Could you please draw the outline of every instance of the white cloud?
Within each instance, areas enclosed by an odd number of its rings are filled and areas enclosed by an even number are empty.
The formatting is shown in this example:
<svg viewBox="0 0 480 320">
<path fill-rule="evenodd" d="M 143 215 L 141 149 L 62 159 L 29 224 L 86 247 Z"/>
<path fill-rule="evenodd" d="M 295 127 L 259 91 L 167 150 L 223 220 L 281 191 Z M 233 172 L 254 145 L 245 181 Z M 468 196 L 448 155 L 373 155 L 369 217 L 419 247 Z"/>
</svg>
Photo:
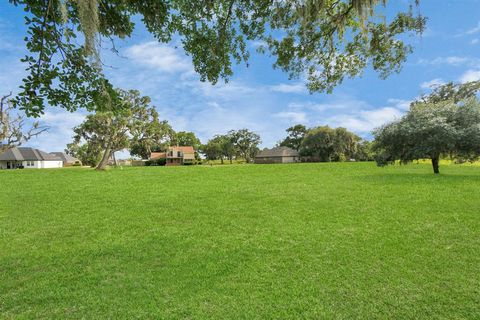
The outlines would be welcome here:
<svg viewBox="0 0 480 320">
<path fill-rule="evenodd" d="M 273 92 L 290 93 L 304 93 L 306 92 L 306 88 L 305 84 L 301 83 L 298 83 L 294 84 L 281 84 L 269 86 L 270 90 L 275 91 Z"/>
<path fill-rule="evenodd" d="M 256 41 L 251 41 L 251 43 L 250 43 L 252 47 L 256 49 L 262 47 L 266 48 L 267 47 L 268 47 L 267 43 L 265 41 L 261 40 L 254 40 Z"/>
<path fill-rule="evenodd" d="M 473 28 L 467 31 L 466 34 L 472 35 L 473 34 L 479 33 L 480 31 L 480 22 L 479 22 L 476 27 Z"/>
<path fill-rule="evenodd" d="M 423 89 L 431 89 L 442 85 L 446 83 L 441 79 L 439 78 L 436 78 L 429 81 L 423 82 L 422 82 L 420 86 Z"/>
<path fill-rule="evenodd" d="M 395 99 L 391 98 L 392 99 L 388 99 L 388 103 L 391 107 L 405 111 L 410 109 L 410 105 L 412 101 L 410 100 L 399 99 Z"/>
<path fill-rule="evenodd" d="M 472 42 L 469 42 L 473 45 L 474 45 L 480 42 L 480 39 L 476 38 L 470 41 Z"/>
<path fill-rule="evenodd" d="M 356 132 L 363 133 L 370 133 L 374 129 L 388 122 L 392 121 L 401 117 L 403 112 L 395 108 L 391 107 L 386 107 L 378 109 L 362 111 L 357 114 L 352 115 L 337 116 L 328 120 L 328 122 L 332 123 L 336 126 L 340 126 Z"/>
<path fill-rule="evenodd" d="M 475 70 L 473 69 L 465 72 L 460 78 L 460 82 L 464 83 L 467 82 L 480 80 L 480 69 Z"/>
<path fill-rule="evenodd" d="M 126 51 L 126 55 L 135 62 L 147 66 L 152 67 L 159 71 L 170 73 L 183 72 L 188 72 L 192 70 L 192 64 L 180 50 L 176 50 L 173 48 L 153 41 L 131 46 Z"/>
<path fill-rule="evenodd" d="M 305 123 L 307 122 L 307 118 L 305 113 L 303 112 L 298 112 L 288 111 L 284 111 L 286 112 L 281 112 L 274 114 L 274 116 L 279 118 L 287 120 L 288 122 L 295 123 Z"/>
<path fill-rule="evenodd" d="M 73 132 L 73 128 L 84 121 L 86 114 L 80 110 L 73 113 L 64 110 L 58 109 L 52 110 L 48 110 L 39 120 L 41 124 L 47 126 L 48 130 L 30 141 L 28 145 L 39 148 L 44 151 L 50 152 L 57 151 L 63 151 L 66 147 L 67 144 L 72 142 Z"/>
<path fill-rule="evenodd" d="M 448 65 L 455 66 L 468 65 L 474 63 L 478 63 L 478 59 L 467 57 L 453 56 L 450 56 L 446 57 L 439 57 L 432 59 L 420 59 L 417 63 L 424 65 Z"/>
</svg>

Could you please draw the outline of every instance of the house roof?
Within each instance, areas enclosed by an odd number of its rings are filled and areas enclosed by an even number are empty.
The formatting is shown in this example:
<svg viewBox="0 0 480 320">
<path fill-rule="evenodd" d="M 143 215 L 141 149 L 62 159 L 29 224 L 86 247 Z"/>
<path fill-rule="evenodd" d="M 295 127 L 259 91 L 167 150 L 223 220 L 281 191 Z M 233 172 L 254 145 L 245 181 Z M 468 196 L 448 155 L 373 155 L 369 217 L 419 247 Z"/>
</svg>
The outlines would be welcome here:
<svg viewBox="0 0 480 320">
<path fill-rule="evenodd" d="M 169 147 L 169 150 L 177 151 L 181 151 L 185 153 L 195 153 L 193 146 L 172 146 L 174 147 Z"/>
<path fill-rule="evenodd" d="M 63 152 L 51 152 L 50 154 L 60 159 L 64 162 L 71 163 L 80 162 L 80 160 L 74 157 Z"/>
<path fill-rule="evenodd" d="M 9 149 L 0 155 L 0 161 L 57 161 L 61 159 L 53 155 L 37 149 L 26 147 L 18 147 Z"/>
<path fill-rule="evenodd" d="M 266 148 L 259 152 L 256 157 L 258 158 L 271 157 L 294 157 L 299 156 L 299 154 L 296 150 L 286 147 L 274 147 L 276 148 L 268 149 Z"/>
<path fill-rule="evenodd" d="M 164 152 L 152 152 L 150 156 L 150 159 L 155 159 L 166 158 L 166 153 Z"/>
</svg>

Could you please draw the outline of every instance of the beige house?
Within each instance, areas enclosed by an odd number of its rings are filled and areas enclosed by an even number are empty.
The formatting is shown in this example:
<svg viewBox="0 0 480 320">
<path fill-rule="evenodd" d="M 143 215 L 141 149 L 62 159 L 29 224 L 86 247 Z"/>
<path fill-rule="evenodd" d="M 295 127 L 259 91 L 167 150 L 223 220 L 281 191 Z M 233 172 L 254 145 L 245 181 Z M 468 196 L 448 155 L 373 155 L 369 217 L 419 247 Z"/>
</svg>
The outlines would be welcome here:
<svg viewBox="0 0 480 320">
<path fill-rule="evenodd" d="M 193 164 L 195 160 L 195 149 L 191 146 L 175 146 L 173 147 L 169 147 L 166 152 L 152 152 L 150 156 L 150 160 L 166 159 L 166 166 L 180 165 L 184 165 Z"/>
<path fill-rule="evenodd" d="M 259 164 L 276 163 L 294 163 L 300 161 L 299 153 L 295 150 L 287 147 L 274 147 L 276 148 L 269 149 L 265 148 L 256 155 L 255 159 L 255 163 Z"/>
</svg>

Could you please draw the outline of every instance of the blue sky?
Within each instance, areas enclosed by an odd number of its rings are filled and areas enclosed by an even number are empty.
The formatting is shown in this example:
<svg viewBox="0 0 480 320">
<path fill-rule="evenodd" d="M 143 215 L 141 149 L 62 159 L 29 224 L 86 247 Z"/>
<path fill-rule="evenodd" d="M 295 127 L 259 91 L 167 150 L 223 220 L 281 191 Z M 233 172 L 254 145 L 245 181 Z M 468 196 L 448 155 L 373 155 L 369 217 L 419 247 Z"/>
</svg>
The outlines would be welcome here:
<svg viewBox="0 0 480 320">
<path fill-rule="evenodd" d="M 309 94 L 302 80 L 288 80 L 287 75 L 270 67 L 274 61 L 267 56 L 255 53 L 255 43 L 251 43 L 252 55 L 248 68 L 242 64 L 235 67 L 235 74 L 227 84 L 219 83 L 215 86 L 201 82 L 192 70 L 190 59 L 179 49 L 174 49 L 174 44 L 158 44 L 139 24 L 131 39 L 116 43 L 121 56 L 105 53 L 103 57 L 104 63 L 113 67 L 105 69 L 113 84 L 124 89 L 138 89 L 143 94 L 151 97 L 162 119 L 167 119 L 177 131 L 184 130 L 195 132 L 204 143 L 215 134 L 224 133 L 231 129 L 249 128 L 261 135 L 264 147 L 270 147 L 285 136 L 285 129 L 294 124 L 301 123 L 311 127 L 320 125 L 343 126 L 368 139 L 373 128 L 401 116 L 408 108 L 409 101 L 421 94 L 428 92 L 430 85 L 450 81 L 466 81 L 480 79 L 480 0 L 422 0 L 419 9 L 422 14 L 428 17 L 427 29 L 422 37 L 407 38 L 408 42 L 414 45 L 414 53 L 410 55 L 400 74 L 393 74 L 385 80 L 380 79 L 376 73 L 367 68 L 362 77 L 347 80 L 330 94 L 321 93 Z M 5 0 L 0 5 L 0 94 L 16 91 L 24 74 L 24 67 L 19 60 L 25 53 L 23 39 L 25 32 L 22 9 L 13 7 Z M 86 113 L 82 110 L 72 114 L 57 108 L 48 108 L 41 121 L 50 127 L 48 132 L 27 144 L 48 151 L 61 151 L 71 140 L 72 128 L 83 120 Z M 411 1 L 405 0 L 390 0 L 386 10 L 388 15 L 406 7 Z"/>
</svg>

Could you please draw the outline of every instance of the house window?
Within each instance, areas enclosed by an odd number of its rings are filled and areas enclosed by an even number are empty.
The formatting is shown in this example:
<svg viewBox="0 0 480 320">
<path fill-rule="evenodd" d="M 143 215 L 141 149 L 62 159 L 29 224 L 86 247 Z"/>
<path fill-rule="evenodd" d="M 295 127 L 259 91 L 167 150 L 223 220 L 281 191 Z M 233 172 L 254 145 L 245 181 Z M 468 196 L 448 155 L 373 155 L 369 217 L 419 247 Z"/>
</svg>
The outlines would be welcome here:
<svg viewBox="0 0 480 320">
<path fill-rule="evenodd" d="M 181 157 L 181 152 L 179 150 L 177 153 L 177 157 Z"/>
</svg>

